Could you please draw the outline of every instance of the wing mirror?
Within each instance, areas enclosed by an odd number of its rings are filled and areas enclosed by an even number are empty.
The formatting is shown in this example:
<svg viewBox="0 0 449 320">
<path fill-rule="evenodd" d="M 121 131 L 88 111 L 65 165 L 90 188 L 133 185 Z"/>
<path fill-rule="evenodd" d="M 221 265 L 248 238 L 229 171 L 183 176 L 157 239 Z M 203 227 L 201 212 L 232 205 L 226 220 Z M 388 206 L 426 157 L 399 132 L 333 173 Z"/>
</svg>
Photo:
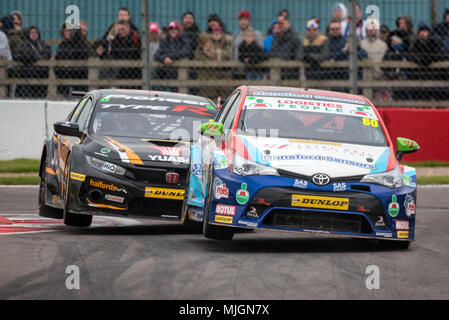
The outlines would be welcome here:
<svg viewBox="0 0 449 320">
<path fill-rule="evenodd" d="M 207 122 L 209 123 L 205 123 L 201 124 L 200 129 L 200 130 L 203 135 L 212 136 L 221 136 L 223 133 L 223 124 L 218 122 Z"/>
<path fill-rule="evenodd" d="M 405 154 L 413 153 L 419 150 L 420 148 L 417 142 L 414 141 L 409 139 L 397 137 L 397 149 L 396 156 L 399 162 L 400 161 L 402 160 L 402 156 Z"/>
<path fill-rule="evenodd" d="M 81 138 L 83 134 L 79 129 L 79 125 L 77 123 L 67 122 L 56 122 L 58 123 L 54 123 L 54 129 L 56 133 L 66 136 L 72 136 L 76 137 Z"/>
</svg>

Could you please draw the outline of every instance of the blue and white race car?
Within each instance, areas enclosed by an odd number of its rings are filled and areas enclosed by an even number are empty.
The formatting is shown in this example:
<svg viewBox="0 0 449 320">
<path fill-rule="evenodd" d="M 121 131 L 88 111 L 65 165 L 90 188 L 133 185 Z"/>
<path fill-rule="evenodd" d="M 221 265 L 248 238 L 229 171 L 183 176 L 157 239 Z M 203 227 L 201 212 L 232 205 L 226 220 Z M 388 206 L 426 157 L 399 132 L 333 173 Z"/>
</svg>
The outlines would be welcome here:
<svg viewBox="0 0 449 320">
<path fill-rule="evenodd" d="M 385 126 L 376 109 L 370 101 L 362 96 L 317 90 L 280 87 L 251 87 L 243 86 L 236 89 L 224 103 L 213 122 L 202 123 L 200 140 L 191 146 L 191 163 L 187 197 L 184 201 L 182 219 L 186 223 L 203 222 L 203 235 L 209 238 L 225 240 L 231 240 L 235 232 L 242 228 L 276 230 L 383 240 L 384 244 L 406 249 L 415 236 L 416 196 L 416 169 L 399 164 L 403 154 L 418 151 L 419 145 L 410 139 L 398 138 L 396 154 Z"/>
</svg>

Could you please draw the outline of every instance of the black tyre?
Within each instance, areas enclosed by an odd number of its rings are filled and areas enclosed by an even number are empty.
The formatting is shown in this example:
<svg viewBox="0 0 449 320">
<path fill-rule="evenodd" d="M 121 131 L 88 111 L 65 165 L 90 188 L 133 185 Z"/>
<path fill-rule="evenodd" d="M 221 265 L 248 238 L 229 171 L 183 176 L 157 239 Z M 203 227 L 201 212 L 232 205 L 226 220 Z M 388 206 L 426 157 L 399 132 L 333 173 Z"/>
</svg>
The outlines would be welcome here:
<svg viewBox="0 0 449 320">
<path fill-rule="evenodd" d="M 63 214 L 64 224 L 69 226 L 82 227 L 89 227 L 92 222 L 92 215 L 87 215 L 70 213 L 69 210 L 70 194 L 69 194 L 71 163 L 70 155 L 67 160 L 64 175 L 65 179 L 64 198 L 64 207 Z"/>
<path fill-rule="evenodd" d="M 203 235 L 207 238 L 218 240 L 223 240 L 228 241 L 232 240 L 234 233 L 233 228 L 214 225 L 209 224 L 209 215 L 211 203 L 212 183 L 212 174 L 209 182 L 208 192 L 206 201 L 203 222 Z"/>
<path fill-rule="evenodd" d="M 46 171 L 47 163 L 45 160 L 43 167 L 42 168 L 40 184 L 39 189 L 39 194 L 38 201 L 39 207 L 38 212 L 39 216 L 56 219 L 62 219 L 63 217 L 63 210 L 51 207 L 46 205 L 46 189 L 47 175 Z"/>
<path fill-rule="evenodd" d="M 183 202 L 181 218 L 181 222 L 187 227 L 194 230 L 201 231 L 202 226 L 200 222 L 198 222 L 190 220 L 189 216 L 188 211 L 191 207 L 187 204 L 188 199 L 189 187 L 188 189 L 190 177 L 190 170 L 189 173 L 186 182 L 187 180 L 187 189 L 185 193 Z"/>
</svg>

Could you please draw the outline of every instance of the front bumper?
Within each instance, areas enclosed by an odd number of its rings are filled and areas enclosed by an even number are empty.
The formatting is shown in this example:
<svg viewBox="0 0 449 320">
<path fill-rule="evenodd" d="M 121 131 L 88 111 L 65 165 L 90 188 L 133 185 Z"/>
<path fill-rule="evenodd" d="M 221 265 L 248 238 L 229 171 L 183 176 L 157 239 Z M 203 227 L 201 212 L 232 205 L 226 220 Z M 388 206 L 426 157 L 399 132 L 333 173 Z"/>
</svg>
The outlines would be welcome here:
<svg viewBox="0 0 449 320">
<path fill-rule="evenodd" d="M 174 184 L 150 183 L 156 179 L 135 178 L 139 175 L 144 175 L 148 170 L 150 178 L 156 172 L 144 167 L 134 168 L 133 173 L 120 176 L 103 172 L 92 167 L 87 162 L 74 166 L 71 170 L 69 212 L 80 214 L 118 216 L 145 218 L 180 219 L 185 190 L 185 178 L 188 168 L 168 168 L 167 171 L 177 171 L 181 173 L 179 183 Z"/>
<path fill-rule="evenodd" d="M 289 177 L 267 176 L 251 176 L 243 177 L 226 170 L 213 170 L 213 184 L 209 220 L 211 224 L 244 228 L 302 232 L 366 238 L 402 240 L 410 241 L 414 240 L 416 208 L 416 188 L 407 186 L 396 189 L 392 189 L 380 185 L 363 183 L 356 181 L 336 182 L 324 187 L 320 187 L 307 180 L 295 179 Z M 223 192 L 223 186 L 228 190 Z"/>
</svg>

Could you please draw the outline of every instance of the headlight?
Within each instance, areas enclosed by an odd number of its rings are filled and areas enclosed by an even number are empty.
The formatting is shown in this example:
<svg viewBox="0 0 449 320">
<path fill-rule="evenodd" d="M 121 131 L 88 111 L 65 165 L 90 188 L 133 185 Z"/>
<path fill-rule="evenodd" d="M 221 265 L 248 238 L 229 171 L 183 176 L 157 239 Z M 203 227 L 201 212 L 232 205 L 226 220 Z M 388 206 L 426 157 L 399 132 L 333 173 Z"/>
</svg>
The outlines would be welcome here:
<svg viewBox="0 0 449 320">
<path fill-rule="evenodd" d="M 272 175 L 279 176 L 279 175 L 276 169 L 271 167 L 259 164 L 244 158 L 239 155 L 236 152 L 233 159 L 233 172 L 237 174 L 242 176 L 257 175 Z"/>
<path fill-rule="evenodd" d="M 398 165 L 396 168 L 390 171 L 382 173 L 376 174 L 371 174 L 367 175 L 362 178 L 361 182 L 374 183 L 386 186 L 390 188 L 398 188 L 402 186 L 403 186 L 403 175 Z"/>
<path fill-rule="evenodd" d="M 87 162 L 93 167 L 100 170 L 108 173 L 112 173 L 120 175 L 124 175 L 126 171 L 126 169 L 118 165 L 108 162 L 92 157 L 86 155 Z"/>
</svg>

